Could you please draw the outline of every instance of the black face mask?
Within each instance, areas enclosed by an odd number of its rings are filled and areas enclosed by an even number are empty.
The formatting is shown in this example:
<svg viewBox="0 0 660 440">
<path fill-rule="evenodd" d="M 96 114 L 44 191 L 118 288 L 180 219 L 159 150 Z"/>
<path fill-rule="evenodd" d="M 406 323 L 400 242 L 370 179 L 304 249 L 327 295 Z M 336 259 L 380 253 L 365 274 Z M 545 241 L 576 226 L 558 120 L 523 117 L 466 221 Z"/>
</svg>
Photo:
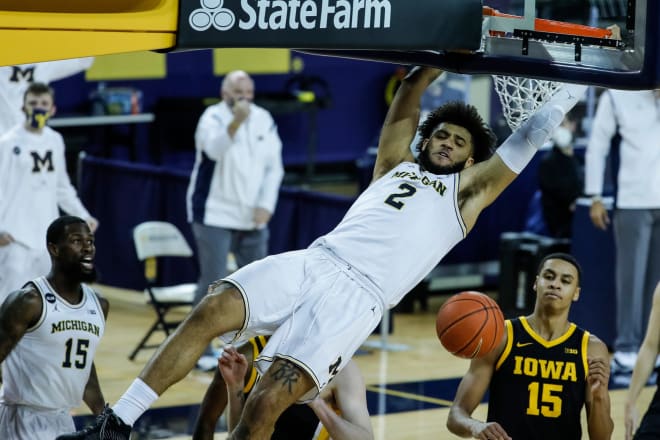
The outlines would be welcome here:
<svg viewBox="0 0 660 440">
<path fill-rule="evenodd" d="M 425 170 L 434 174 L 441 175 L 446 175 L 460 172 L 464 169 L 466 164 L 467 160 L 450 165 L 446 166 L 438 165 L 434 164 L 430 159 L 430 154 L 428 148 L 427 148 L 419 152 L 418 161 L 421 166 Z"/>
</svg>

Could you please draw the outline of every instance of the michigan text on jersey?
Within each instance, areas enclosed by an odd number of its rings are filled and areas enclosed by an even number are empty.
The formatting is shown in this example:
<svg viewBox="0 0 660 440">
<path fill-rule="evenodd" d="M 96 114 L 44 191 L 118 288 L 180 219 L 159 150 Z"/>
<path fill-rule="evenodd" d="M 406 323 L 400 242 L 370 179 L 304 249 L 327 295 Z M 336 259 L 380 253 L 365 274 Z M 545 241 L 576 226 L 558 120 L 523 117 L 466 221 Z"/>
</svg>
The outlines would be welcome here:
<svg viewBox="0 0 660 440">
<path fill-rule="evenodd" d="M 77 320 L 63 320 L 52 324 L 51 334 L 63 331 L 72 330 L 85 331 L 93 334 L 99 337 L 100 333 L 100 327 L 88 322 Z"/>
<path fill-rule="evenodd" d="M 413 181 L 420 181 L 423 185 L 432 186 L 442 197 L 447 188 L 445 184 L 439 179 L 433 180 L 423 175 L 419 175 L 413 172 L 405 171 L 398 171 L 392 175 L 392 178 L 398 178 L 409 179 Z"/>
</svg>

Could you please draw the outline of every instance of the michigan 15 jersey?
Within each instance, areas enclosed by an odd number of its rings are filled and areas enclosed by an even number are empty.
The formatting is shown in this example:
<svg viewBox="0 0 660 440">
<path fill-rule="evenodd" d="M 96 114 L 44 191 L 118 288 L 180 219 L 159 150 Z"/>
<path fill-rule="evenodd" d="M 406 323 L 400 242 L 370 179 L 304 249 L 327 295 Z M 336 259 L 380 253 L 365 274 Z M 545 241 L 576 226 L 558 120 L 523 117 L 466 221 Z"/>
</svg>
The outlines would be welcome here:
<svg viewBox="0 0 660 440">
<path fill-rule="evenodd" d="M 29 329 L 3 362 L 2 367 L 3 383 L 0 395 L 2 401 L 10 404 L 27 405 L 39 408 L 52 409 L 76 408 L 81 404 L 84 390 L 88 381 L 96 349 L 104 332 L 105 320 L 102 308 L 94 291 L 86 285 L 82 284 L 83 298 L 79 304 L 70 304 L 56 292 L 43 276 L 30 282 L 39 290 L 43 304 L 41 317 L 35 326 Z"/>
<path fill-rule="evenodd" d="M 460 214 L 457 198 L 460 174 L 437 175 L 424 170 L 417 163 L 403 162 L 374 182 L 361 194 L 335 229 L 312 244 L 328 247 L 338 256 L 371 280 L 389 308 L 397 304 L 403 296 L 422 280 L 457 243 L 466 236 L 466 227 Z"/>
<path fill-rule="evenodd" d="M 585 402 L 588 370 L 587 355 L 589 332 L 583 330 L 571 323 L 567 331 L 561 336 L 551 341 L 547 341 L 535 332 L 524 317 L 506 321 L 507 342 L 503 352 L 496 364 L 496 368 L 490 383 L 488 410 L 488 421 L 498 422 L 512 439 L 538 440 L 547 439 L 578 440 L 582 438 L 581 419 L 581 412 Z"/>
</svg>

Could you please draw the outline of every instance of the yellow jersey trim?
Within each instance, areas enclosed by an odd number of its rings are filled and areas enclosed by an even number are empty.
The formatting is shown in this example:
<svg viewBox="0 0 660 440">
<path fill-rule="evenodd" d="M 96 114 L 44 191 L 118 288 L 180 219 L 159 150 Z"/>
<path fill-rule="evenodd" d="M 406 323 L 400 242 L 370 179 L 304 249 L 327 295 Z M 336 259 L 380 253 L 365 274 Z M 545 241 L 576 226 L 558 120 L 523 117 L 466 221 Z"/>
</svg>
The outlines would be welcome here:
<svg viewBox="0 0 660 440">
<path fill-rule="evenodd" d="M 510 320 L 505 320 L 505 328 L 507 336 L 507 341 L 505 347 L 496 364 L 495 369 L 497 370 L 501 367 L 502 363 L 506 360 L 511 351 L 513 344 L 513 329 L 512 324 Z"/>
<path fill-rule="evenodd" d="M 519 319 L 523 327 L 532 338 L 537 342 L 546 348 L 550 348 L 561 344 L 565 342 L 575 331 L 577 327 L 574 323 L 570 323 L 568 330 L 561 336 L 553 340 L 549 341 L 544 338 L 535 332 L 531 327 L 527 321 L 526 318 L 521 316 Z"/>
<path fill-rule="evenodd" d="M 588 331 L 584 331 L 584 332 L 581 343 L 582 354 L 581 352 L 583 364 L 584 365 L 585 377 L 587 377 L 589 373 L 588 360 L 588 346 L 590 334 Z"/>
</svg>

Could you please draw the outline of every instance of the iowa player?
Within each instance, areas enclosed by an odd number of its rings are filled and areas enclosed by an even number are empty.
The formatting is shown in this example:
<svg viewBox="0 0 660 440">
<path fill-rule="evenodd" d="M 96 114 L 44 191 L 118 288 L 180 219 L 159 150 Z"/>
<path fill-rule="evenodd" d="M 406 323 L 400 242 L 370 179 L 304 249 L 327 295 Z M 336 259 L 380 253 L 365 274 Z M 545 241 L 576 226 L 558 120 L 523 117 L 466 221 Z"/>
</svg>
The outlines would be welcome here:
<svg viewBox="0 0 660 440">
<path fill-rule="evenodd" d="M 84 401 L 95 414 L 103 412 L 104 400 L 97 378 L 93 360 L 97 346 L 103 334 L 109 304 L 84 283 L 95 279 L 93 260 L 95 252 L 93 236 L 86 222 L 79 217 L 63 216 L 52 222 L 47 231 L 47 245 L 53 266 L 48 276 L 37 278 L 29 282 L 21 289 L 10 294 L 0 309 L 0 358 L 2 362 L 3 382 L 0 392 L 0 440 L 51 439 L 74 428 L 70 412 Z"/>
<path fill-rule="evenodd" d="M 499 347 L 486 357 L 472 360 L 470 367 L 460 384 L 447 421 L 448 430 L 459 436 L 481 439 L 510 439 L 541 440 L 548 439 L 578 440 L 582 438 L 581 417 L 582 407 L 586 409 L 589 439 L 610 439 L 613 427 L 610 411 L 610 401 L 607 387 L 609 378 L 609 356 L 605 344 L 593 335 L 568 321 L 571 303 L 579 298 L 580 268 L 576 260 L 568 254 L 556 253 L 545 257 L 540 264 L 534 286 L 537 296 L 534 312 L 529 316 L 507 321 L 505 335 Z M 471 415 L 488 390 L 489 397 L 487 422 L 476 420 Z"/>
<path fill-rule="evenodd" d="M 308 404 L 293 405 L 283 412 L 277 421 L 270 440 L 311 440 L 374 439 L 366 404 L 366 389 L 358 368 L 354 362 L 350 362 L 333 380 L 320 397 Z M 246 399 L 258 379 L 258 373 L 253 363 L 266 344 L 267 338 L 260 336 L 250 340 L 238 349 L 230 348 L 224 351 L 212 382 L 205 395 L 195 429 L 193 440 L 212 440 L 217 421 L 227 405 L 229 395 L 229 422 L 230 428 L 236 425 Z M 341 418 L 334 408 L 341 409 Z"/>
</svg>

